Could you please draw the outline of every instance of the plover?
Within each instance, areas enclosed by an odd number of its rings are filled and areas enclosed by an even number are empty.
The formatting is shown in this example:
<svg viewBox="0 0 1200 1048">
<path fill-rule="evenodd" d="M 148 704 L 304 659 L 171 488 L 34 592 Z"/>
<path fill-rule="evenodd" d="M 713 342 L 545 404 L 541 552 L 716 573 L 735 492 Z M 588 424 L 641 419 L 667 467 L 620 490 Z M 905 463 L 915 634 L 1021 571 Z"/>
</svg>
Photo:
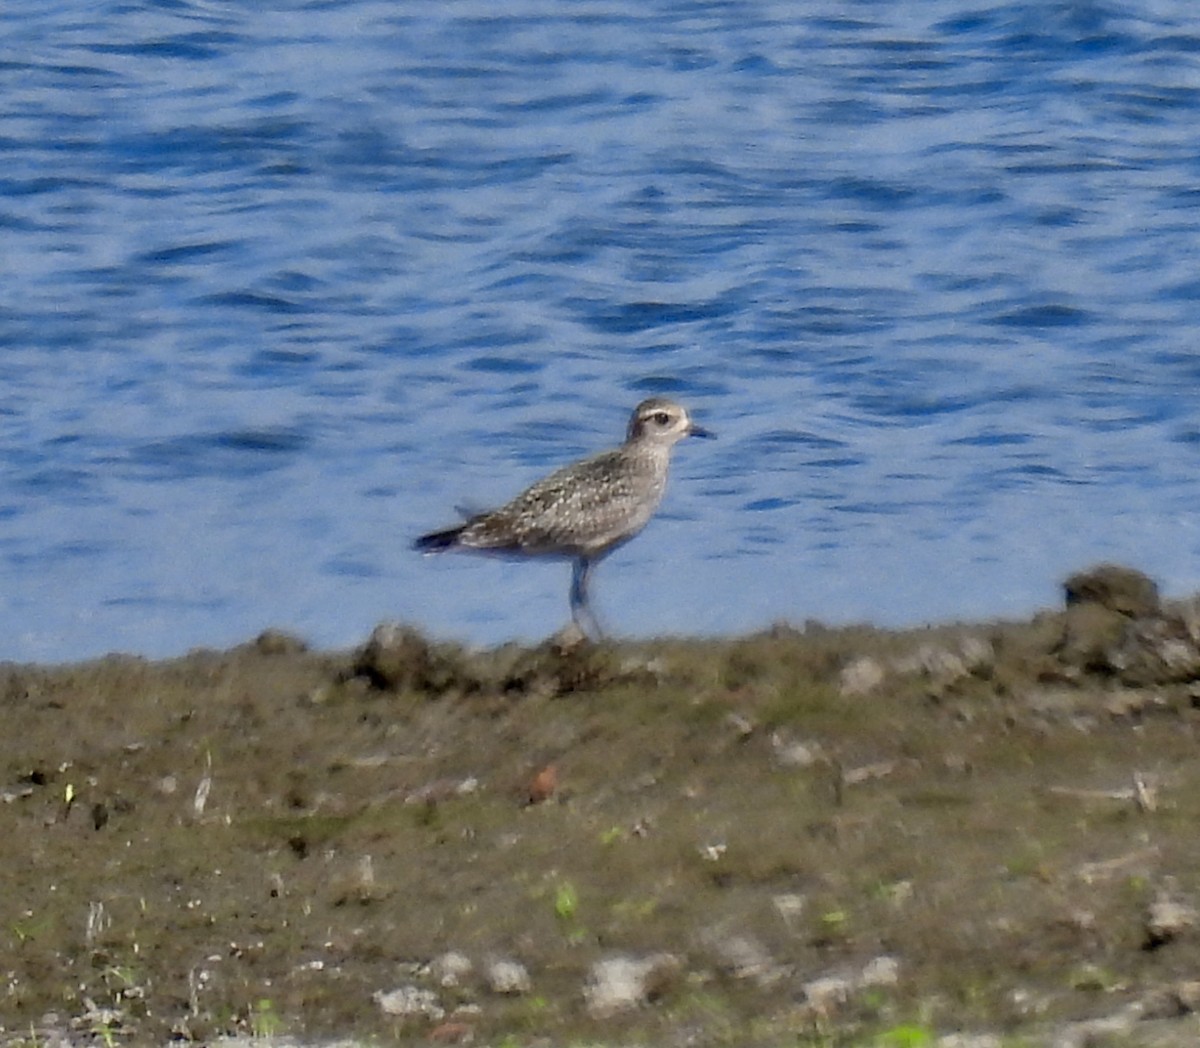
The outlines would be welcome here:
<svg viewBox="0 0 1200 1048">
<path fill-rule="evenodd" d="M 588 602 L 588 583 L 592 569 L 600 559 L 638 534 L 653 516 L 665 492 L 671 451 L 677 442 L 687 436 L 709 437 L 713 434 L 695 424 L 681 405 L 656 396 L 637 405 L 630 419 L 625 442 L 619 447 L 579 461 L 555 471 L 497 509 L 472 515 L 464 524 L 417 538 L 412 548 L 427 553 L 460 550 L 522 557 L 539 556 L 570 558 L 573 562 L 570 601 L 572 620 L 583 633 L 598 638 L 603 634 Z"/>
</svg>

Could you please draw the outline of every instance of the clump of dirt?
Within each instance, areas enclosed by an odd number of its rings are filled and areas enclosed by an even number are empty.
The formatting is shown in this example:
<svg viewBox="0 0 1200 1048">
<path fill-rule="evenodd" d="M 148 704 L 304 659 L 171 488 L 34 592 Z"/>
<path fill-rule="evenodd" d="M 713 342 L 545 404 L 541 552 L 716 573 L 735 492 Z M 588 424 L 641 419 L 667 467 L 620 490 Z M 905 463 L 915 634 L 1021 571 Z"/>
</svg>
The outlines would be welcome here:
<svg viewBox="0 0 1200 1048">
<path fill-rule="evenodd" d="M 481 652 L 431 641 L 409 627 L 382 626 L 355 652 L 321 653 L 278 631 L 238 648 L 155 663 L 120 655 L 76 666 L 0 666 L 0 832 L 11 845 L 0 869 L 0 1025 L 5 1042 L 156 1043 L 237 1035 L 511 1045 L 572 1042 L 879 1046 L 964 1031 L 1058 1043 L 1195 1043 L 1200 995 L 1200 761 L 1200 601 L 1162 602 L 1146 577 L 1110 566 L 1070 579 L 1066 607 L 1031 619 L 904 631 L 784 627 L 733 640 L 512 646 Z"/>
<path fill-rule="evenodd" d="M 601 688 L 638 677 L 639 667 L 620 658 L 615 648 L 585 643 L 582 638 L 552 639 L 532 649 L 511 644 L 491 651 L 472 652 L 458 645 L 432 643 L 412 627 L 385 623 L 375 629 L 368 641 L 355 653 L 352 675 L 364 677 L 376 688 L 394 692 L 417 692 L 441 698 L 500 694 L 512 696 L 537 694 L 552 697 Z"/>
</svg>

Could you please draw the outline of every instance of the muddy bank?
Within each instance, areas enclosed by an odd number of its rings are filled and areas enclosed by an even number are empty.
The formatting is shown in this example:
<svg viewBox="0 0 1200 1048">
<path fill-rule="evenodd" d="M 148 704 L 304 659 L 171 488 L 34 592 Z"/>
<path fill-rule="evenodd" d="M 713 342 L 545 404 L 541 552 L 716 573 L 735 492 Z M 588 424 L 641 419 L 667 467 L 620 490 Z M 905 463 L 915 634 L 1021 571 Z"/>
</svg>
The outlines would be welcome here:
<svg viewBox="0 0 1200 1048">
<path fill-rule="evenodd" d="M 223 1036 L 398 1043 L 728 1045 L 1200 1044 L 1200 761 L 1200 601 L 1160 604 L 1153 584 L 1135 573 L 1106 569 L 1069 580 L 1064 606 L 1031 619 L 900 632 L 787 626 L 748 638 L 466 652 L 400 627 L 383 627 L 357 651 L 324 654 L 277 633 L 235 649 L 155 662 L 120 656 L 70 667 L 0 667 L 0 833 L 8 844 L 0 872 L 0 1036 L 6 1044 L 211 1042 Z"/>
</svg>

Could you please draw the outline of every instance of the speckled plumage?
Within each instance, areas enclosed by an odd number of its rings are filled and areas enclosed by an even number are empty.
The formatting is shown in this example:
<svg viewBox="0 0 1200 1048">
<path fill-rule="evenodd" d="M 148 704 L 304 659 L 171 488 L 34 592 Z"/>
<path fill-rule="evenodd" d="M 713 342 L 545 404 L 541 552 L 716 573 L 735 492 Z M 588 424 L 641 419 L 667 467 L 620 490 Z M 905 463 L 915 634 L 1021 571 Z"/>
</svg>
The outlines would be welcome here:
<svg viewBox="0 0 1200 1048">
<path fill-rule="evenodd" d="M 708 432 L 693 424 L 685 408 L 664 398 L 651 398 L 638 405 L 631 417 L 624 445 L 561 468 L 495 510 L 475 515 L 460 526 L 419 537 L 413 547 L 423 552 L 461 550 L 521 556 L 560 556 L 574 560 L 571 594 L 572 618 L 583 632 L 601 634 L 587 601 L 587 582 L 591 568 L 599 559 L 636 535 L 651 519 L 665 493 L 671 450 L 685 436 L 710 436 Z"/>
</svg>

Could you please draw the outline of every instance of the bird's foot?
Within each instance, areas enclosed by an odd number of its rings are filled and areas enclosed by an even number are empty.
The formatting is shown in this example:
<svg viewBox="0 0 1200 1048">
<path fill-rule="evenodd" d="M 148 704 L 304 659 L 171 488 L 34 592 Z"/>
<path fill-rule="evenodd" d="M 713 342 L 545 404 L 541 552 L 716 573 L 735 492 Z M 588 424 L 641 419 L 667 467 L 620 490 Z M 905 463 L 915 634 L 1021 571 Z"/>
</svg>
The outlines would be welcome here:
<svg viewBox="0 0 1200 1048">
<path fill-rule="evenodd" d="M 551 645 L 562 653 L 568 653 L 582 646 L 593 642 L 593 638 L 589 636 L 579 624 L 573 620 L 553 634 L 550 640 Z"/>
</svg>

